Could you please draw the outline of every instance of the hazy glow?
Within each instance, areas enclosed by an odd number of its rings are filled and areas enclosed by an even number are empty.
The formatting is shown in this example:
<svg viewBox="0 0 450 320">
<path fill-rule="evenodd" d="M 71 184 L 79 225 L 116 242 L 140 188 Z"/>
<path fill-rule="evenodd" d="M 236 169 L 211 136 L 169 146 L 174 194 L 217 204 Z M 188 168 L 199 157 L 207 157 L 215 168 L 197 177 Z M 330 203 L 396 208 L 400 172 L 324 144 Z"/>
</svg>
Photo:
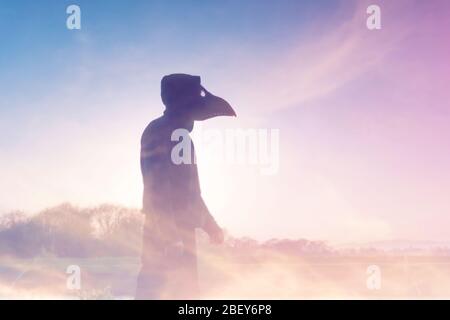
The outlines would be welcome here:
<svg viewBox="0 0 450 320">
<path fill-rule="evenodd" d="M 159 96 L 159 80 L 165 73 L 186 72 L 202 75 L 206 88 L 229 99 L 240 116 L 236 119 L 215 119 L 205 124 L 205 128 L 280 128 L 280 173 L 274 176 L 261 176 L 254 167 L 205 162 L 201 157 L 199 163 L 203 194 L 217 220 L 232 233 L 260 238 L 282 237 L 322 239 L 344 242 L 396 238 L 448 240 L 450 176 L 449 116 L 450 46 L 448 40 L 450 4 L 443 0 L 427 3 L 419 1 L 378 1 L 382 7 L 383 27 L 379 32 L 369 32 L 365 27 L 365 9 L 369 1 L 329 1 L 329 7 L 295 1 L 279 1 L 265 7 L 258 1 L 207 4 L 181 21 L 178 16 L 186 9 L 173 10 L 163 3 L 149 4 L 144 1 L 126 10 L 115 3 L 122 15 L 118 26 L 112 24 L 115 20 L 96 5 L 81 1 L 81 8 L 90 13 L 81 32 L 69 33 L 59 26 L 60 20 L 47 2 L 35 10 L 40 18 L 49 22 L 48 30 L 32 21 L 20 26 L 12 22 L 17 14 L 30 11 L 31 1 L 6 8 L 3 18 L 6 48 L 1 54 L 0 85 L 6 90 L 0 104 L 0 210 L 24 209 L 34 211 L 66 201 L 81 205 L 95 205 L 106 202 L 140 207 L 142 187 L 139 166 L 139 138 L 145 125 L 163 111 Z M 273 17 L 273 8 L 279 9 L 279 16 Z M 27 32 L 33 32 L 33 41 L 26 37 Z"/>
</svg>

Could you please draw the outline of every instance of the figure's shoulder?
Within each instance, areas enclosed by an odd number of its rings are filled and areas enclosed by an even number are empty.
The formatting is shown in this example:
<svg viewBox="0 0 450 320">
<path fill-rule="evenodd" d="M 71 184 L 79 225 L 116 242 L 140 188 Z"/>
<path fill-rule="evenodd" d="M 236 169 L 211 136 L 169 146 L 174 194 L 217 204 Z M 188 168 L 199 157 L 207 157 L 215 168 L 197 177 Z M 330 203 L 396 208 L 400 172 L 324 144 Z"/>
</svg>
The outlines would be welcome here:
<svg viewBox="0 0 450 320">
<path fill-rule="evenodd" d="M 153 140 L 159 140 L 159 138 L 165 135 L 167 130 L 167 125 L 165 120 L 163 117 L 159 117 L 149 123 L 143 132 L 141 140 L 142 144 L 143 143 Z"/>
<path fill-rule="evenodd" d="M 154 133 L 158 132 L 160 130 L 158 129 L 162 127 L 162 121 L 163 123 L 162 117 L 159 117 L 159 118 L 152 120 L 146 127 L 143 132 L 142 136 L 145 136 Z"/>
</svg>

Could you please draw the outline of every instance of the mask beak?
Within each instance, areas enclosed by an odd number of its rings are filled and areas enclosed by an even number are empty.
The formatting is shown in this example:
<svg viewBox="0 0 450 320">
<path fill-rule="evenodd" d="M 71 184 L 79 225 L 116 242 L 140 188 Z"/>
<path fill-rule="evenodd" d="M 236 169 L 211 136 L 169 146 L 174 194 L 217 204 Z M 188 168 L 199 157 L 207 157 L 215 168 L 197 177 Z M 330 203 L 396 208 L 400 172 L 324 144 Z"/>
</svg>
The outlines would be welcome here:
<svg viewBox="0 0 450 320">
<path fill-rule="evenodd" d="M 193 113 L 194 119 L 200 121 L 208 119 L 219 116 L 231 116 L 235 117 L 237 116 L 235 112 L 229 103 L 225 100 L 208 92 L 204 87 L 201 87 L 203 95 L 201 98 L 202 101 Z"/>
</svg>

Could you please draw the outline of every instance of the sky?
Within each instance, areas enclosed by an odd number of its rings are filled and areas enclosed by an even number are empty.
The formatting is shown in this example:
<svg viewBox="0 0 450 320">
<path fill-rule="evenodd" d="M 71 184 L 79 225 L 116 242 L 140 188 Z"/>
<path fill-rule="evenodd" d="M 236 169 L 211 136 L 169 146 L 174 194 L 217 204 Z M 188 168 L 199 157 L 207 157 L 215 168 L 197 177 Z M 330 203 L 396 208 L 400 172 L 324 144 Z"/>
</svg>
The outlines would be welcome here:
<svg viewBox="0 0 450 320">
<path fill-rule="evenodd" d="M 203 196 L 216 220 L 233 235 L 259 238 L 304 238 L 343 243 L 397 239 L 449 241 L 450 215 L 450 101 L 450 41 L 450 3 L 445 0 L 358 1 L 354 0 L 208 1 L 62 1 L 0 0 L 0 214 L 14 209 L 32 213 L 66 201 L 84 207 L 110 203 L 137 208 L 141 207 L 142 187 L 139 164 L 140 135 L 147 124 L 163 112 L 159 85 L 162 75 L 179 72 L 201 75 L 204 87 L 228 100 L 237 112 L 238 118 L 215 118 L 197 126 L 193 135 L 210 130 L 279 130 L 278 170 L 273 175 L 264 175 L 256 165 L 211 161 L 208 157 L 208 141 L 195 141 Z M 75 3 L 81 7 L 81 30 L 67 30 L 66 7 Z M 366 8 L 371 4 L 380 5 L 382 26 L 381 30 L 368 30 Z"/>
</svg>

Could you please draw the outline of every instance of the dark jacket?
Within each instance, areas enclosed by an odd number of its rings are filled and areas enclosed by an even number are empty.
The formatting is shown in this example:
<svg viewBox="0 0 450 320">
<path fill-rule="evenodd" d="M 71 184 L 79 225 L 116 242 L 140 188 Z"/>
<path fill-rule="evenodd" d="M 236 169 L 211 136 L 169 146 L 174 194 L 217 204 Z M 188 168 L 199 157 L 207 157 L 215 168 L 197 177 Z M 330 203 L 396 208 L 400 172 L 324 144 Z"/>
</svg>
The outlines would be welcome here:
<svg viewBox="0 0 450 320">
<path fill-rule="evenodd" d="M 171 141 L 172 132 L 180 127 L 179 123 L 167 116 L 163 116 L 149 123 L 142 136 L 140 162 L 144 185 L 143 210 L 145 214 L 156 215 L 173 222 L 179 227 L 188 228 L 206 228 L 211 224 L 215 224 L 214 218 L 210 214 L 201 196 L 197 166 L 195 162 L 195 150 L 191 141 L 191 164 L 174 164 L 171 158 L 172 149 L 180 141 Z"/>
</svg>

